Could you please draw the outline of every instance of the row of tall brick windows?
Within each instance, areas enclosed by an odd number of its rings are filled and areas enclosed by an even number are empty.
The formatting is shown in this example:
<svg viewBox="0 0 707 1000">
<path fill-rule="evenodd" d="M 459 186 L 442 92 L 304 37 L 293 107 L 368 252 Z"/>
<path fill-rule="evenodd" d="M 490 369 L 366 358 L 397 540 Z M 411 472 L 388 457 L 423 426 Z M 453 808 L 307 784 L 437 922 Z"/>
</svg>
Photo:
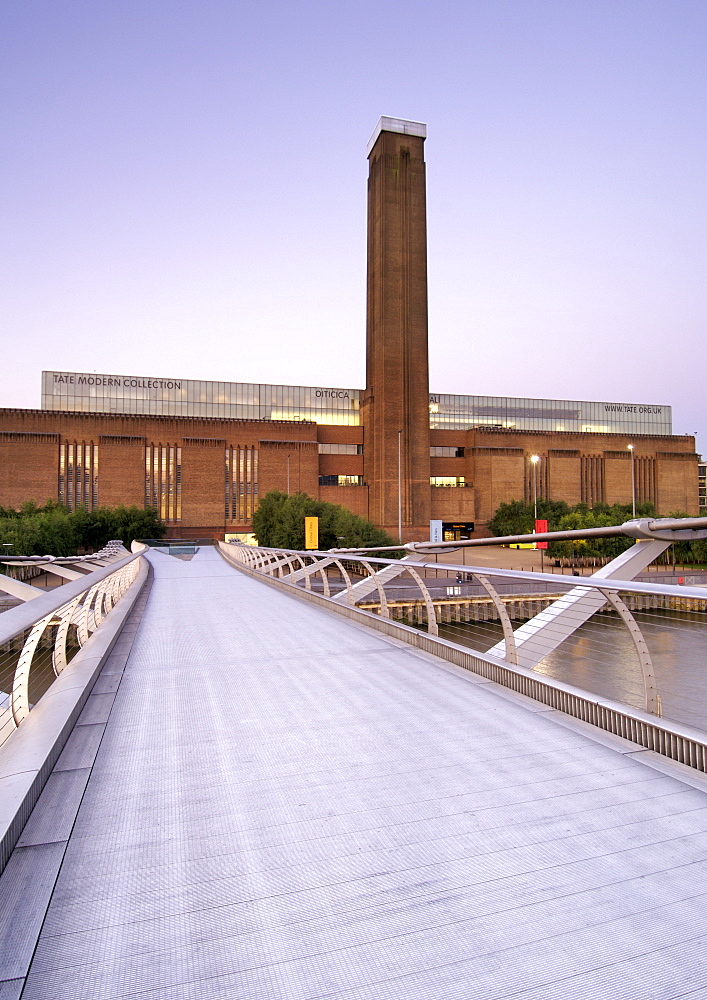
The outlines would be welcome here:
<svg viewBox="0 0 707 1000">
<path fill-rule="evenodd" d="M 580 500 L 590 508 L 597 504 L 606 502 L 605 469 L 605 456 L 580 456 Z M 636 498 L 637 503 L 656 502 L 656 478 L 655 459 L 648 457 L 638 457 L 633 459 L 634 467 Z M 549 463 L 545 457 L 540 457 L 535 466 L 530 462 L 526 465 L 524 489 L 525 502 L 532 503 L 536 489 L 538 498 L 551 497 Z M 632 459 L 621 451 L 611 455 L 628 463 Z"/>
<path fill-rule="evenodd" d="M 634 458 L 635 470 L 636 499 L 638 503 L 649 502 L 656 503 L 656 482 L 655 459 L 643 457 Z"/>
<path fill-rule="evenodd" d="M 546 457 L 539 456 L 537 463 L 532 463 L 529 459 L 525 464 L 524 489 L 524 499 L 526 503 L 532 504 L 535 498 L 547 498 L 550 496 L 549 485 L 549 478 L 548 461 Z"/>
<path fill-rule="evenodd" d="M 182 516 L 182 464 L 181 447 L 175 445 L 149 444 L 145 450 L 145 506 L 156 510 L 163 521 L 180 521 Z"/>
<path fill-rule="evenodd" d="M 90 510 L 98 506 L 98 446 L 90 442 L 83 442 L 60 443 L 59 451 L 58 500 L 72 511 L 81 506 Z"/>
<path fill-rule="evenodd" d="M 656 466 L 655 459 L 650 457 L 637 457 L 633 458 L 622 451 L 607 453 L 610 458 L 619 459 L 626 464 L 627 478 L 632 476 L 629 463 L 633 462 L 633 474 L 635 478 L 635 494 L 637 503 L 651 502 L 655 504 L 657 495 L 656 480 Z M 581 456 L 581 476 L 580 491 L 581 501 L 591 507 L 598 503 L 606 502 L 605 477 L 605 456 Z"/>
<path fill-rule="evenodd" d="M 605 499 L 604 460 L 602 456 L 582 456 L 580 470 L 580 500 L 591 508 L 596 503 L 603 503 Z"/>
<path fill-rule="evenodd" d="M 254 447 L 229 446 L 225 452 L 225 515 L 227 520 L 234 520 L 244 523 L 251 520 L 258 503 L 258 449 Z"/>
<path fill-rule="evenodd" d="M 160 443 L 145 445 L 145 482 L 144 505 L 157 511 L 161 519 L 173 522 L 182 520 L 182 448 L 177 445 Z M 81 507 L 91 510 L 99 505 L 98 446 L 88 441 L 60 443 L 59 451 L 58 500 L 72 510 Z M 258 503 L 258 449 L 254 447 L 229 446 L 225 450 L 225 519 L 245 523 L 251 520 Z"/>
</svg>

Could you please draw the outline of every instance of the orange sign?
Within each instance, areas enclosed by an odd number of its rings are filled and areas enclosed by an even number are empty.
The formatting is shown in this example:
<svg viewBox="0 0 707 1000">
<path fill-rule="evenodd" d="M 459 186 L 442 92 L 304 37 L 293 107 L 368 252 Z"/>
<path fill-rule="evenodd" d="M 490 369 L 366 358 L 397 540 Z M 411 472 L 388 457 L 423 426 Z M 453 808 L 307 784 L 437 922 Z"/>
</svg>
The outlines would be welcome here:
<svg viewBox="0 0 707 1000">
<path fill-rule="evenodd" d="M 318 532 L 318 517 L 314 516 L 309 517 L 305 517 L 305 550 L 318 550 L 319 545 Z"/>
</svg>

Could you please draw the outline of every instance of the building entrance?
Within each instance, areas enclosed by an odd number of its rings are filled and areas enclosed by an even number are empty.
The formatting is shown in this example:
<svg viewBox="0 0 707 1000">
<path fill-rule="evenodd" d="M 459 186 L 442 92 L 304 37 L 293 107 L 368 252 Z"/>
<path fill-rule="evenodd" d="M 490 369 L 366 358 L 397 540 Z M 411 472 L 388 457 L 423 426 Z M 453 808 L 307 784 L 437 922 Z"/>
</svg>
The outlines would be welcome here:
<svg viewBox="0 0 707 1000">
<path fill-rule="evenodd" d="M 455 523 L 449 522 L 442 522 L 442 535 L 443 541 L 458 541 L 471 539 L 474 529 L 474 522 Z"/>
</svg>

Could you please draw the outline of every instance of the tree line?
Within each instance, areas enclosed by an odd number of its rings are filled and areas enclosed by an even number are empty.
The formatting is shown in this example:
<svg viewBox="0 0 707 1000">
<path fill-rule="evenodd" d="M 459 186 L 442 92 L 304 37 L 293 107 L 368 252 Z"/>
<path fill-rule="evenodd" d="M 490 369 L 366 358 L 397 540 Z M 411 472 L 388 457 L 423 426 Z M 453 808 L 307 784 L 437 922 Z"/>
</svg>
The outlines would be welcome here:
<svg viewBox="0 0 707 1000">
<path fill-rule="evenodd" d="M 538 518 L 548 520 L 548 531 L 573 530 L 620 525 L 633 518 L 632 504 L 595 504 L 591 509 L 585 504 L 569 505 L 565 502 L 538 498 L 537 505 Z M 633 544 L 633 539 L 619 536 L 612 538 L 591 538 L 583 540 L 549 542 L 548 555 L 555 558 L 611 560 Z M 495 536 L 525 534 L 534 531 L 534 504 L 516 500 L 501 504 L 488 524 L 488 528 Z M 690 542 L 676 542 L 658 561 L 668 563 L 672 561 L 682 564 L 707 564 L 707 540 Z M 636 506 L 636 517 L 687 517 L 687 513 L 679 511 L 657 516 L 653 503 L 641 503 Z"/>
<path fill-rule="evenodd" d="M 267 547 L 303 550 L 305 545 L 304 528 L 304 517 L 315 516 L 319 518 L 319 549 L 366 547 L 396 545 L 395 539 L 369 521 L 359 516 L 342 506 L 315 499 L 303 492 L 288 494 L 278 491 L 269 491 L 261 500 L 258 508 L 253 517 L 253 531 L 260 545 Z"/>
<path fill-rule="evenodd" d="M 0 507 L 0 541 L 9 555 L 45 555 L 64 556 L 97 551 L 112 539 L 121 539 L 127 548 L 135 538 L 162 538 L 167 529 L 154 510 L 140 508 L 136 506 L 100 507 L 90 510 L 80 507 L 73 511 L 59 503 L 49 500 L 43 507 L 31 502 L 23 503 L 19 509 Z"/>
</svg>

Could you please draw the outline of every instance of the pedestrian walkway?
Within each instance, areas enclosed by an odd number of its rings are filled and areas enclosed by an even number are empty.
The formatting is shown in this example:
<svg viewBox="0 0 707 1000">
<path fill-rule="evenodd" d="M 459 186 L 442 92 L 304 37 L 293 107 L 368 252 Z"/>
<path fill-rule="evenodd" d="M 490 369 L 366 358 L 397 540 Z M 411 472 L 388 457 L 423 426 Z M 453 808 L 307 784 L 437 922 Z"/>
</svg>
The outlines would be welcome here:
<svg viewBox="0 0 707 1000">
<path fill-rule="evenodd" d="M 707 899 L 707 787 L 702 777 L 551 711 L 366 628 L 274 589 L 229 567 L 213 549 L 204 548 L 189 562 L 150 552 L 155 578 L 75 823 L 25 986 L 22 1000 L 321 998 L 387 1000 L 565 1000 L 707 998 L 705 906 Z"/>
</svg>

